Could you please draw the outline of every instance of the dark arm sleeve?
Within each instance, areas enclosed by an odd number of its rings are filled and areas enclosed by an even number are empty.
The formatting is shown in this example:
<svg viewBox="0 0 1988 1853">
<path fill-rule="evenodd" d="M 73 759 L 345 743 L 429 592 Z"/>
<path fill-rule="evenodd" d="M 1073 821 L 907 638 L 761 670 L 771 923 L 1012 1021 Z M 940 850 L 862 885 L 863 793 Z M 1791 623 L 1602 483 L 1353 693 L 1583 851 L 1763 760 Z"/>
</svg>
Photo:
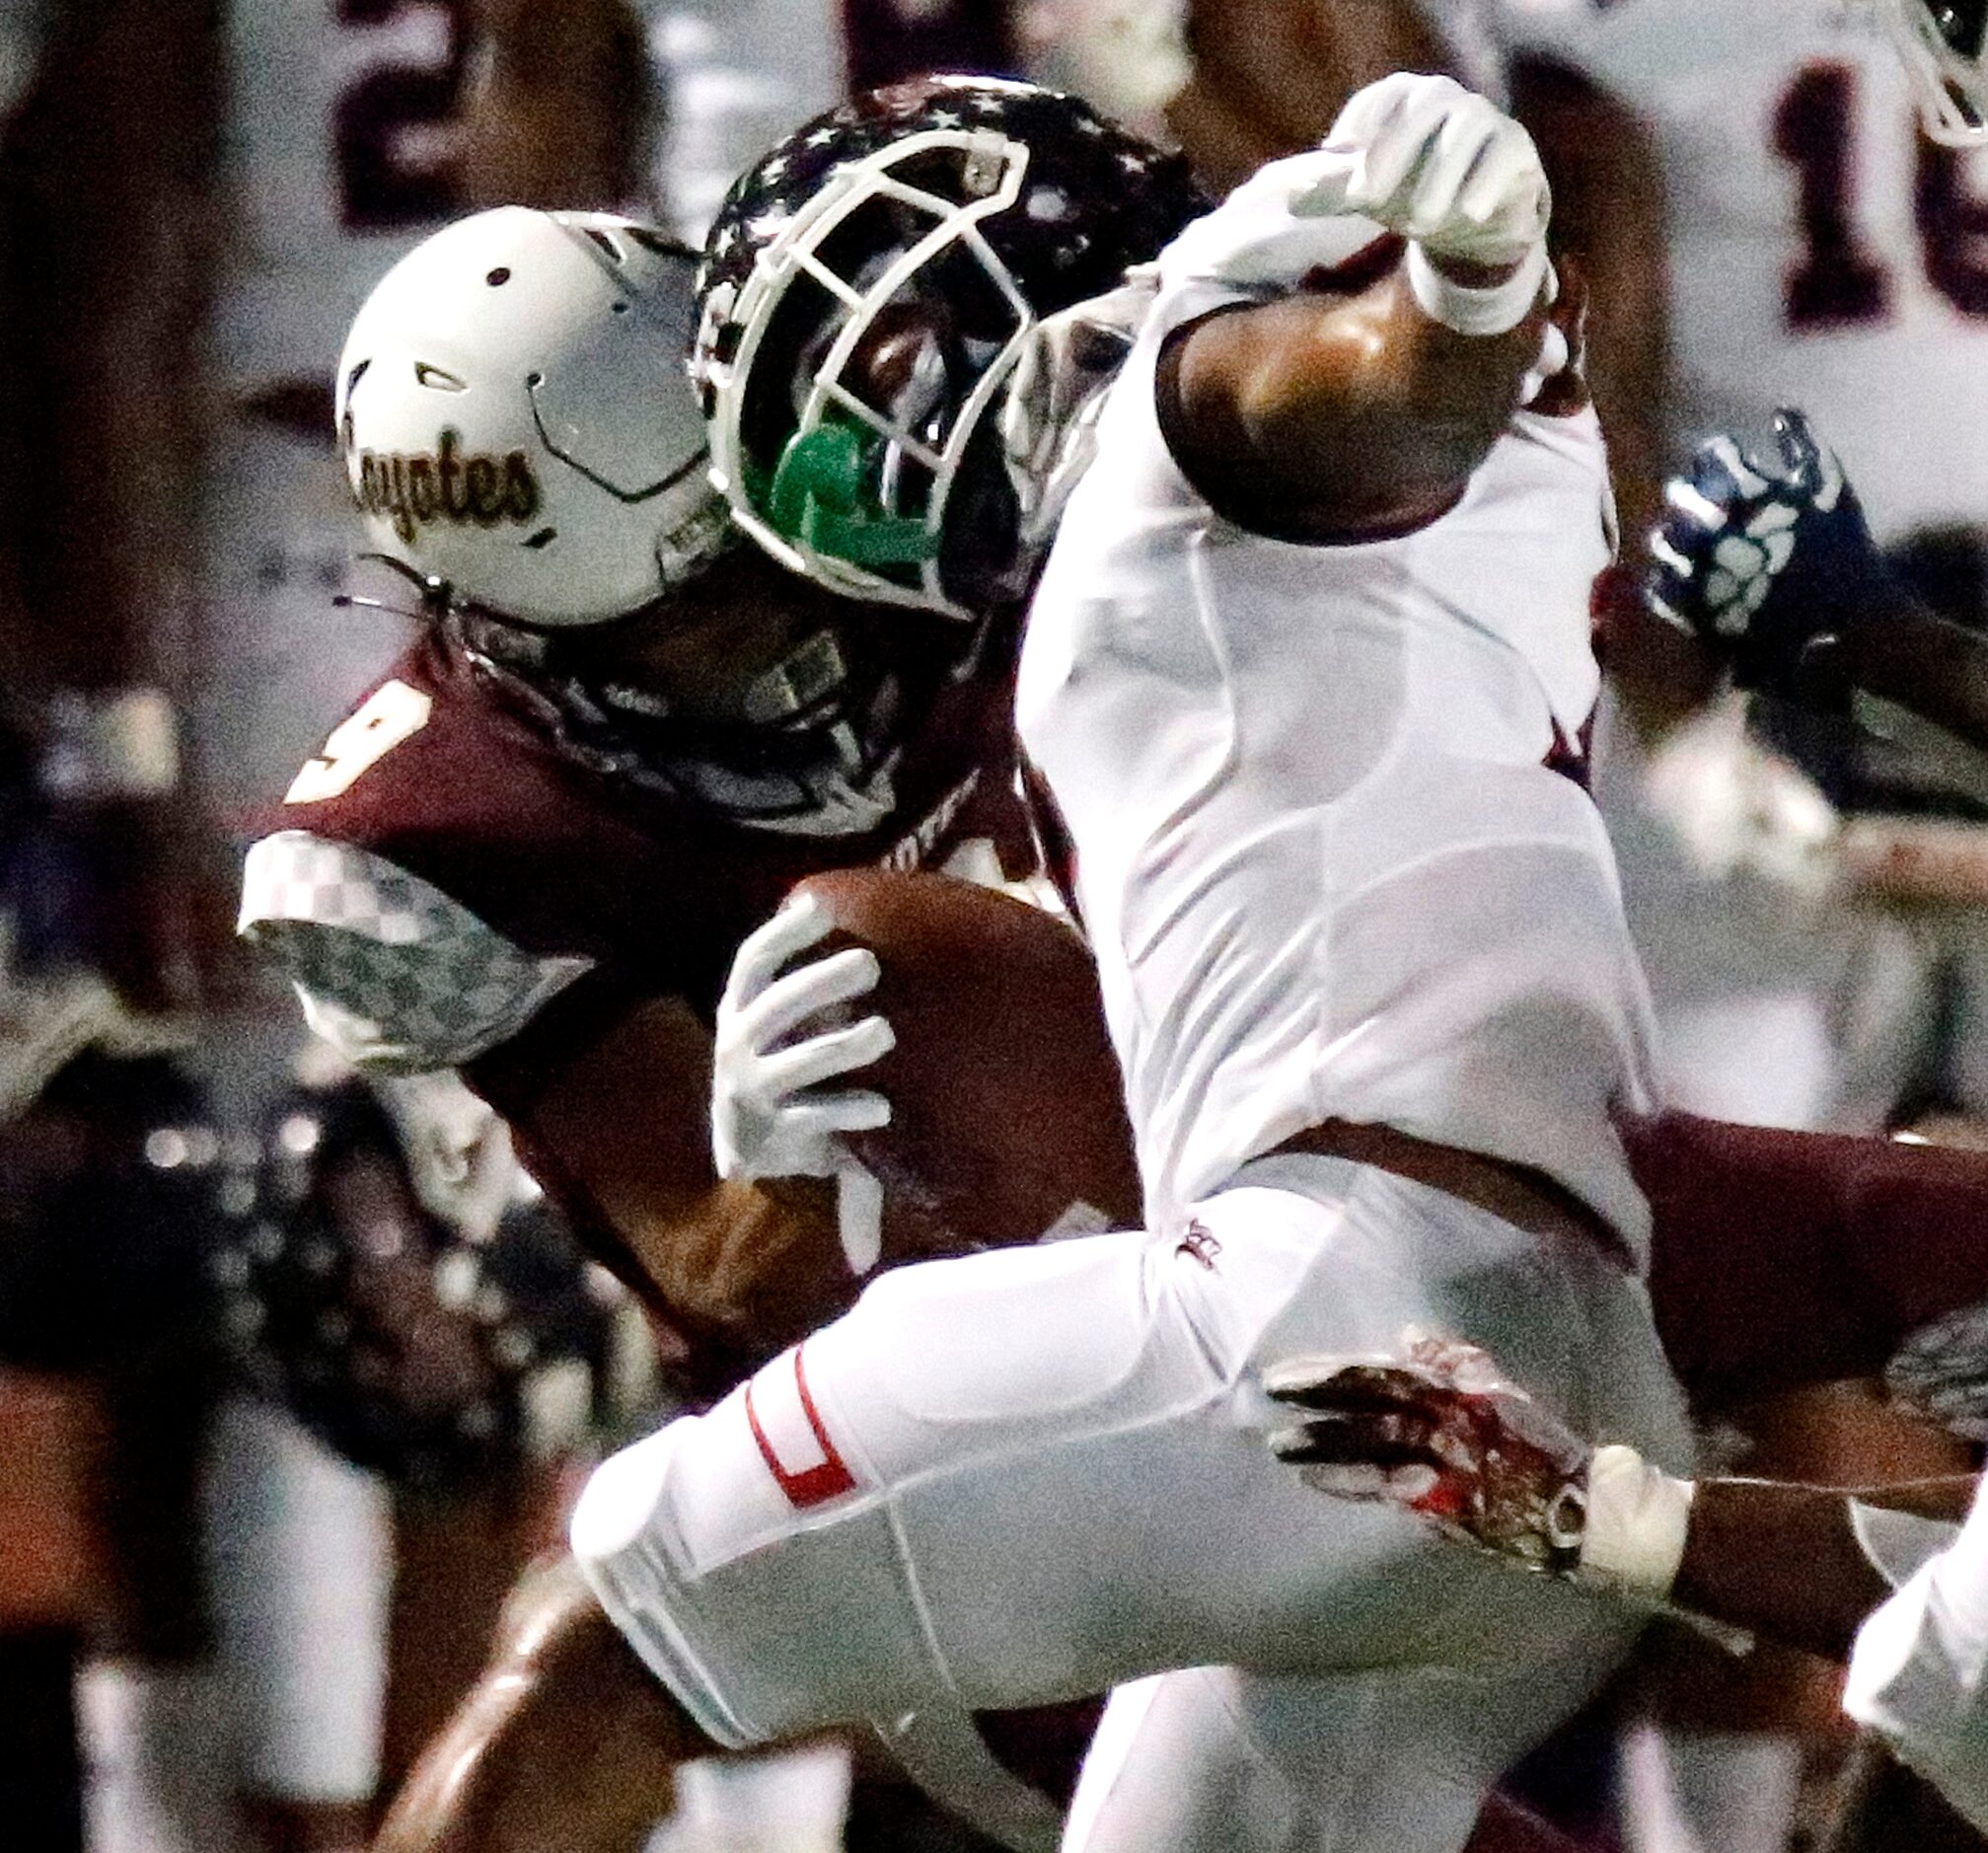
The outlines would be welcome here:
<svg viewBox="0 0 1988 1853">
<path fill-rule="evenodd" d="M 1764 1394 L 1808 1382 L 1875 1373 L 1916 1327 L 1988 1297 L 1988 1154 L 1887 1141 L 1742 1127 L 1669 1113 L 1624 1128 L 1634 1170 L 1656 1213 L 1651 1287 L 1659 1331 L 1681 1380 L 1701 1399 Z"/>
</svg>

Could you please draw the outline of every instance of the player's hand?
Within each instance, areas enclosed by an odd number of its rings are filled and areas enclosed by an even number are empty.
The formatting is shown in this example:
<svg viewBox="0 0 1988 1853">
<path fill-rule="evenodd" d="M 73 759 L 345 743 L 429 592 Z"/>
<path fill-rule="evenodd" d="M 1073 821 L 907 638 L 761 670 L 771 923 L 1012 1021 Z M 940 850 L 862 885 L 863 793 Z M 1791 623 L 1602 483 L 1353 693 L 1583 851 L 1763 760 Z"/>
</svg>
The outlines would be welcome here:
<svg viewBox="0 0 1988 1853">
<path fill-rule="evenodd" d="M 1550 190 L 1528 132 L 1487 100 L 1447 78 L 1396 74 L 1359 92 L 1346 106 L 1326 142 L 1316 149 L 1268 164 L 1235 189 L 1215 211 L 1187 228 L 1158 260 L 1164 285 L 1199 279 L 1250 291 L 1295 288 L 1313 271 L 1343 264 L 1374 240 L 1379 226 L 1412 239 L 1427 259 L 1449 258 L 1493 268 L 1514 265 L 1521 314 L 1547 273 L 1543 237 L 1550 211 Z"/>
<path fill-rule="evenodd" d="M 1730 664 L 1741 687 L 1799 695 L 1821 668 L 1829 639 L 1872 605 L 1886 572 L 1860 506 L 1834 455 L 1819 443 L 1804 413 L 1785 408 L 1774 418 L 1777 457 L 1773 464 L 1745 455 L 1731 436 L 1721 434 L 1698 447 L 1686 472 L 1665 483 L 1666 513 L 1649 542 L 1654 560 L 1646 587 L 1646 602 L 1657 615 L 1697 636 Z"/>
<path fill-rule="evenodd" d="M 1297 1418 L 1293 1424 L 1271 1433 L 1270 1445 L 1279 1458 L 1300 1466 L 1306 1483 L 1338 1497 L 1394 1505 L 1431 1520 L 1443 1532 L 1541 1572 L 1572 1575 L 1579 1569 L 1587 1510 L 1588 1446 L 1502 1374 L 1486 1353 L 1455 1341 L 1419 1337 L 1395 1360 L 1297 1360 L 1266 1371 L 1264 1388 Z"/>
<path fill-rule="evenodd" d="M 711 1112 L 713 1156 L 719 1177 L 757 1179 L 805 1176 L 837 1179 L 843 1245 L 852 1271 L 860 1276 L 874 1266 L 881 1247 L 881 1187 L 848 1149 L 843 1135 L 884 1127 L 892 1118 L 888 1101 L 875 1090 L 824 1085 L 877 1061 L 895 1045 L 887 1020 L 874 1013 L 850 1023 L 847 1006 L 874 989 L 880 974 L 875 955 L 863 947 L 847 948 L 788 971 L 789 963 L 818 944 L 834 926 L 825 908 L 805 893 L 788 903 L 740 944 L 716 1014 Z"/>
<path fill-rule="evenodd" d="M 1502 1373 L 1487 1353 L 1466 1343 L 1410 1332 L 1399 1355 L 1382 1359 L 1296 1360 L 1265 1372 L 1264 1388 L 1298 1418 L 1268 1437 L 1273 1452 L 1299 1467 L 1307 1484 L 1339 1497 L 1389 1504 L 1424 1518 L 1445 1533 L 1530 1570 L 1572 1579 L 1643 1601 L 1665 1599 L 1682 1561 L 1694 1490 L 1620 1444 L 1593 1447 Z"/>
<path fill-rule="evenodd" d="M 1322 146 L 1321 155 L 1340 158 L 1293 206 L 1299 214 L 1354 213 L 1376 221 L 1423 246 L 1430 254 L 1491 266 L 1514 264 L 1542 245 L 1550 214 L 1551 192 L 1535 147 L 1526 129 L 1487 99 L 1447 77 L 1397 72 L 1363 88 L 1347 103 Z"/>
</svg>

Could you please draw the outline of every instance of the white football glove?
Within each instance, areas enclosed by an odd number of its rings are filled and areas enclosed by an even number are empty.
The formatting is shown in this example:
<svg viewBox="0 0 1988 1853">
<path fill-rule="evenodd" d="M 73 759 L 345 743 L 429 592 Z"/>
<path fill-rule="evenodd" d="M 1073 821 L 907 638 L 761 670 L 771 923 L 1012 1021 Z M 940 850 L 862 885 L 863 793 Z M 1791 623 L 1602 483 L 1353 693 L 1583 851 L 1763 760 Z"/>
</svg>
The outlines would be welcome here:
<svg viewBox="0 0 1988 1853">
<path fill-rule="evenodd" d="M 1383 231 L 1395 231 L 1412 240 L 1411 276 L 1428 312 L 1467 333 L 1492 333 L 1513 325 L 1530 307 L 1547 275 L 1544 236 L 1550 212 L 1550 190 L 1528 132 L 1489 101 L 1448 78 L 1396 74 L 1367 87 L 1350 101 L 1320 148 L 1265 165 L 1216 209 L 1186 229 L 1158 261 L 1167 288 L 1198 281 L 1251 290 L 1294 288 L 1313 270 L 1342 264 Z M 1519 264 L 1511 281 L 1480 291 L 1440 280 L 1431 270 L 1430 259 L 1444 256 L 1492 266 Z"/>
<path fill-rule="evenodd" d="M 1431 255 L 1503 266 L 1525 259 L 1543 240 L 1550 213 L 1550 188 L 1528 131 L 1490 101 L 1447 77 L 1396 73 L 1363 88 L 1348 102 L 1320 150 L 1344 158 L 1343 178 L 1327 176 L 1297 209 L 1307 212 L 1352 212 L 1370 218 L 1423 246 Z"/>
<path fill-rule="evenodd" d="M 881 1251 L 882 1187 L 849 1150 L 842 1135 L 884 1127 L 892 1118 L 888 1100 L 874 1090 L 824 1088 L 821 1084 L 875 1063 L 895 1045 L 890 1024 L 877 1013 L 848 1023 L 844 1007 L 874 989 L 881 972 L 874 954 L 863 947 L 847 948 L 788 972 L 782 969 L 826 936 L 834 922 L 813 897 L 802 894 L 740 942 L 716 1014 L 711 1112 L 713 1157 L 719 1177 L 754 1179 L 801 1176 L 836 1178 L 842 1243 L 852 1272 L 860 1277 L 874 1267 Z"/>
</svg>

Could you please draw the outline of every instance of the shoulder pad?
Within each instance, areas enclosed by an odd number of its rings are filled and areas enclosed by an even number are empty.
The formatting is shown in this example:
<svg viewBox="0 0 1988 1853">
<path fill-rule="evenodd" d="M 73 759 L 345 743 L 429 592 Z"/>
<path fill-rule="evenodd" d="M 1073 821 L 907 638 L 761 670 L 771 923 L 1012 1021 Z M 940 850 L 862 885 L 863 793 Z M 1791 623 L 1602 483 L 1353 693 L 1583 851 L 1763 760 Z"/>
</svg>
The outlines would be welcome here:
<svg viewBox="0 0 1988 1853">
<path fill-rule="evenodd" d="M 584 957 L 540 957 L 524 950 L 433 885 L 369 852 L 298 831 L 282 831 L 258 841 L 247 854 L 239 932 L 274 961 L 297 988 L 312 1028 L 354 1065 L 377 1072 L 409 1074 L 461 1066 L 515 1035 L 548 1001 L 592 967 Z"/>
</svg>

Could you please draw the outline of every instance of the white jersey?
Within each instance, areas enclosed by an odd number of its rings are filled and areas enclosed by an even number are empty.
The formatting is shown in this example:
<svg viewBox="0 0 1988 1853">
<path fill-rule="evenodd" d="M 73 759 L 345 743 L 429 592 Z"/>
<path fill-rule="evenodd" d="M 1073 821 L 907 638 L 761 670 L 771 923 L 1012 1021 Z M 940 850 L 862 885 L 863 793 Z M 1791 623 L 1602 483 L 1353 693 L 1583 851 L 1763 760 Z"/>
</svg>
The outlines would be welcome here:
<svg viewBox="0 0 1988 1853">
<path fill-rule="evenodd" d="M 1253 1157 L 1326 1118 L 1376 1123 L 1546 1171 L 1642 1248 L 1648 1217 L 1608 1119 L 1612 1104 L 1646 1105 L 1649 1002 L 1624 922 L 1609 840 L 1585 791 L 1546 763 L 1582 733 L 1599 690 L 1588 634 L 1591 582 L 1610 558 L 1605 454 L 1593 414 L 1517 414 L 1453 510 L 1408 537 L 1349 546 L 1294 546 L 1247 532 L 1218 517 L 1172 463 L 1155 409 L 1155 367 L 1172 297 L 1162 299 L 1101 418 L 1098 458 L 1073 495 L 1033 611 L 1020 670 L 1018 719 L 1025 748 L 1055 797 L 1075 852 L 1074 881 L 1124 1075 L 1152 1225 L 1162 1230 Z"/>
<path fill-rule="evenodd" d="M 1860 1538 L 1875 1564 L 1899 1587 L 1860 1629 L 1852 1652 L 1844 1703 L 1851 1717 L 1882 1735 L 1901 1760 L 1937 1786 L 1950 1803 L 1977 1828 L 1988 1833 L 1988 1494 L 1978 1493 L 1972 1512 L 1959 1530 L 1859 1510 L 1857 1516 Z M 1875 1548 L 1874 1527 L 1879 1523 L 1895 1534 L 1902 1525 L 1917 1528 L 1898 1578 L 1891 1562 L 1900 1552 Z"/>
<path fill-rule="evenodd" d="M 229 271 L 218 304 L 218 358 L 232 383 L 252 387 L 286 378 L 328 382 L 346 330 L 372 284 L 414 243 L 463 209 L 454 178 L 454 135 L 470 10 L 466 0 L 445 4 L 359 5 L 347 0 L 236 0 L 227 11 L 226 169 L 232 201 Z"/>
<path fill-rule="evenodd" d="M 1482 22 L 1505 50 L 1537 49 L 1583 70 L 1648 123 L 1661 156 L 1668 234 L 1674 415 L 1683 441 L 1717 428 L 1761 429 L 1777 405 L 1801 405 L 1842 456 L 1882 538 L 1933 522 L 1988 519 L 1988 270 L 1980 241 L 1988 153 L 1942 149 L 1920 133 L 1909 79 L 1873 7 L 1830 0 L 1479 0 Z"/>
</svg>

